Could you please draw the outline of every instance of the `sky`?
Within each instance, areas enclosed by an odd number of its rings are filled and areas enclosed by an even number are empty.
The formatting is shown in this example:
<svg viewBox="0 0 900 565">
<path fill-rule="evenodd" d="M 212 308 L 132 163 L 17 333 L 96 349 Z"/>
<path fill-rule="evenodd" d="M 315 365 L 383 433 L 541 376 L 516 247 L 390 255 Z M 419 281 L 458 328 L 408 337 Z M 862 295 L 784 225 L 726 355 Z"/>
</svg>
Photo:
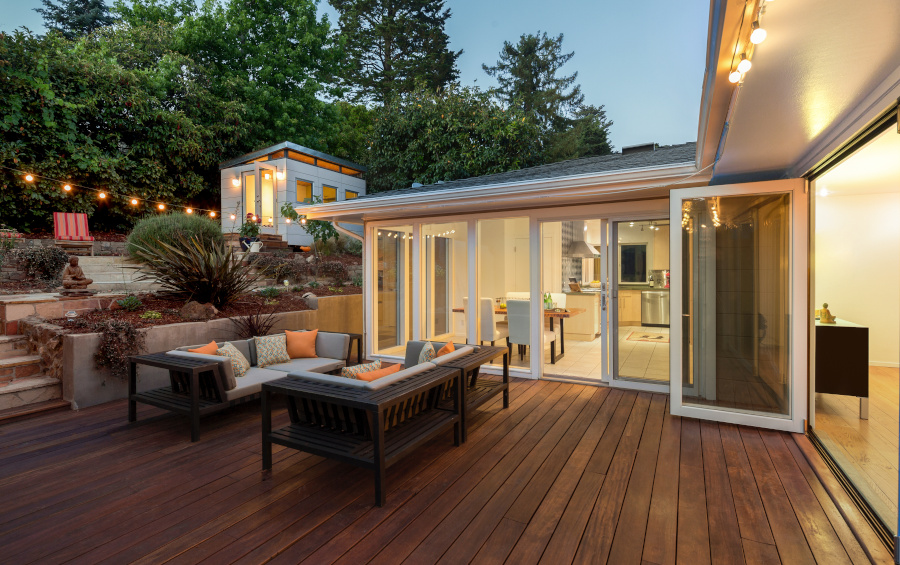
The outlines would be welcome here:
<svg viewBox="0 0 900 565">
<path fill-rule="evenodd" d="M 461 83 L 486 87 L 497 83 L 481 69 L 481 64 L 495 65 L 504 41 L 515 42 L 522 34 L 543 31 L 551 35 L 564 34 L 563 51 L 576 54 L 561 71 L 566 74 L 577 72 L 586 103 L 605 106 L 608 118 L 612 119 L 611 140 L 616 149 L 642 143 L 677 144 L 696 140 L 709 15 L 709 1 L 634 0 L 447 0 L 446 5 L 453 13 L 446 26 L 453 50 L 464 50 L 458 61 Z M 40 0 L 0 0 L 3 8 L 0 30 L 8 31 L 24 25 L 38 34 L 44 31 L 41 18 L 33 9 L 42 5 Z M 335 24 L 338 19 L 328 3 L 321 3 L 319 8 Z"/>
</svg>

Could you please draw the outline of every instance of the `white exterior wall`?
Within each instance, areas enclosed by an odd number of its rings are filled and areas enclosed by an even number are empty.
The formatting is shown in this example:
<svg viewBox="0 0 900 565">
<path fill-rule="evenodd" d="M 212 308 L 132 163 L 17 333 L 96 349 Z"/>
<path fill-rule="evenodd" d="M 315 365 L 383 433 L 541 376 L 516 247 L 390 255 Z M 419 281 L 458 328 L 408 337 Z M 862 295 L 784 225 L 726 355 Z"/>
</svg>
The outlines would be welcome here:
<svg viewBox="0 0 900 565">
<path fill-rule="evenodd" d="M 231 179 L 242 179 L 243 173 L 255 173 L 258 182 L 260 171 L 271 170 L 285 173 L 285 178 L 280 180 L 275 176 L 275 224 L 273 228 L 262 228 L 260 233 L 271 233 L 283 235 L 289 245 L 311 245 L 313 241 L 312 236 L 308 235 L 303 227 L 295 223 L 287 224 L 280 214 L 280 209 L 284 202 L 291 202 L 296 208 L 298 204 L 296 192 L 296 181 L 301 180 L 313 183 L 313 196 L 323 197 L 323 185 L 336 187 L 338 200 L 344 201 L 347 189 L 356 192 L 361 196 L 366 193 L 366 184 L 365 180 L 303 162 L 283 158 L 221 169 L 221 212 L 223 233 L 238 232 L 247 209 L 243 200 L 244 191 L 243 182 L 235 188 Z M 233 214 L 237 217 L 234 221 L 229 217 Z"/>
</svg>

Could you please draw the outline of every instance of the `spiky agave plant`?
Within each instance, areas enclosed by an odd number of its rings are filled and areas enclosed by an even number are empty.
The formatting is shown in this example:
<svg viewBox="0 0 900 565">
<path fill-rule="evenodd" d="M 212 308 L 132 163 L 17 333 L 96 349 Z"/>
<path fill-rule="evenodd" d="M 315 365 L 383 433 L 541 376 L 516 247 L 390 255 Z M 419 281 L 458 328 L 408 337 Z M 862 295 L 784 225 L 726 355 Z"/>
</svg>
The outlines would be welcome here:
<svg viewBox="0 0 900 565">
<path fill-rule="evenodd" d="M 131 260 L 138 265 L 141 273 L 136 280 L 157 282 L 162 288 L 160 293 L 175 298 L 213 304 L 217 308 L 225 307 L 241 294 L 254 286 L 261 274 L 255 267 L 255 257 L 244 263 L 236 258 L 230 246 L 196 237 L 176 234 L 172 243 L 157 240 L 149 244 L 143 241 L 132 241 Z"/>
</svg>

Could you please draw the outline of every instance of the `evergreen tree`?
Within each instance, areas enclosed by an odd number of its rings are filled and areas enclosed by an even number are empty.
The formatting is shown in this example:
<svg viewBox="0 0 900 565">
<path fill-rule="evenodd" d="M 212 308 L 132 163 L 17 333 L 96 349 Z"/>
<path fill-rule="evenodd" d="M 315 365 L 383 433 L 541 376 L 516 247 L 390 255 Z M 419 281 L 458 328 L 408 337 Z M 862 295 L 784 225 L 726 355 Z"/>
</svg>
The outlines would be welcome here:
<svg viewBox="0 0 900 565">
<path fill-rule="evenodd" d="M 537 34 L 523 34 L 515 46 L 506 40 L 500 53 L 500 58 L 495 66 L 482 65 L 483 70 L 490 76 L 497 78 L 499 85 L 497 92 L 506 104 L 519 107 L 546 131 L 564 131 L 571 123 L 569 114 L 583 103 L 584 97 L 580 85 L 576 84 L 577 72 L 567 76 L 556 76 L 560 69 L 574 56 L 574 52 L 562 53 L 563 35 L 548 37 L 546 33 L 539 30 Z"/>
<path fill-rule="evenodd" d="M 560 75 L 560 69 L 574 56 L 574 52 L 562 53 L 563 34 L 551 38 L 543 31 L 536 34 L 523 34 L 515 45 L 505 41 L 495 66 L 481 65 L 484 71 L 499 81 L 495 93 L 506 106 L 522 111 L 538 125 L 542 133 L 542 159 L 546 163 L 588 156 L 608 154 L 613 151 L 609 139 L 609 128 L 613 123 L 607 119 L 603 106 L 584 105 L 584 96 L 577 81 L 577 72 L 566 76 Z"/>
<path fill-rule="evenodd" d="M 348 60 L 348 74 L 343 78 L 352 89 L 354 101 L 373 101 L 384 103 L 394 95 L 411 92 L 420 84 L 431 89 L 443 87 L 458 79 L 457 59 L 462 51 L 449 51 L 449 39 L 444 28 L 452 12 L 444 8 L 445 0 L 328 0 L 339 13 L 339 26 L 346 45 Z"/>
<path fill-rule="evenodd" d="M 73 39 L 86 35 L 99 28 L 112 24 L 115 20 L 109 13 L 109 9 L 103 0 L 61 0 L 58 4 L 51 0 L 41 0 L 45 8 L 35 8 L 36 12 L 42 15 L 47 29 L 59 32 L 68 39 Z"/>
</svg>

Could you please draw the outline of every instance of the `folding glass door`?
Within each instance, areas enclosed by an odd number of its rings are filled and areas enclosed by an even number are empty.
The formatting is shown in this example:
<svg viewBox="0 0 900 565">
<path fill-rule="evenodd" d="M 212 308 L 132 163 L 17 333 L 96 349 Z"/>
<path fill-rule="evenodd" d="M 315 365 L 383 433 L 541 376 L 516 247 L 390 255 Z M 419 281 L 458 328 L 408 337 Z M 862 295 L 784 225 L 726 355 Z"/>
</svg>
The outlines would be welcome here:
<svg viewBox="0 0 900 565">
<path fill-rule="evenodd" d="M 800 432 L 806 415 L 807 271 L 807 197 L 802 179 L 724 186 L 672 190 L 670 198 L 672 224 L 671 233 L 671 343 L 680 345 L 671 351 L 670 370 L 671 405 L 673 414 Z"/>
</svg>

